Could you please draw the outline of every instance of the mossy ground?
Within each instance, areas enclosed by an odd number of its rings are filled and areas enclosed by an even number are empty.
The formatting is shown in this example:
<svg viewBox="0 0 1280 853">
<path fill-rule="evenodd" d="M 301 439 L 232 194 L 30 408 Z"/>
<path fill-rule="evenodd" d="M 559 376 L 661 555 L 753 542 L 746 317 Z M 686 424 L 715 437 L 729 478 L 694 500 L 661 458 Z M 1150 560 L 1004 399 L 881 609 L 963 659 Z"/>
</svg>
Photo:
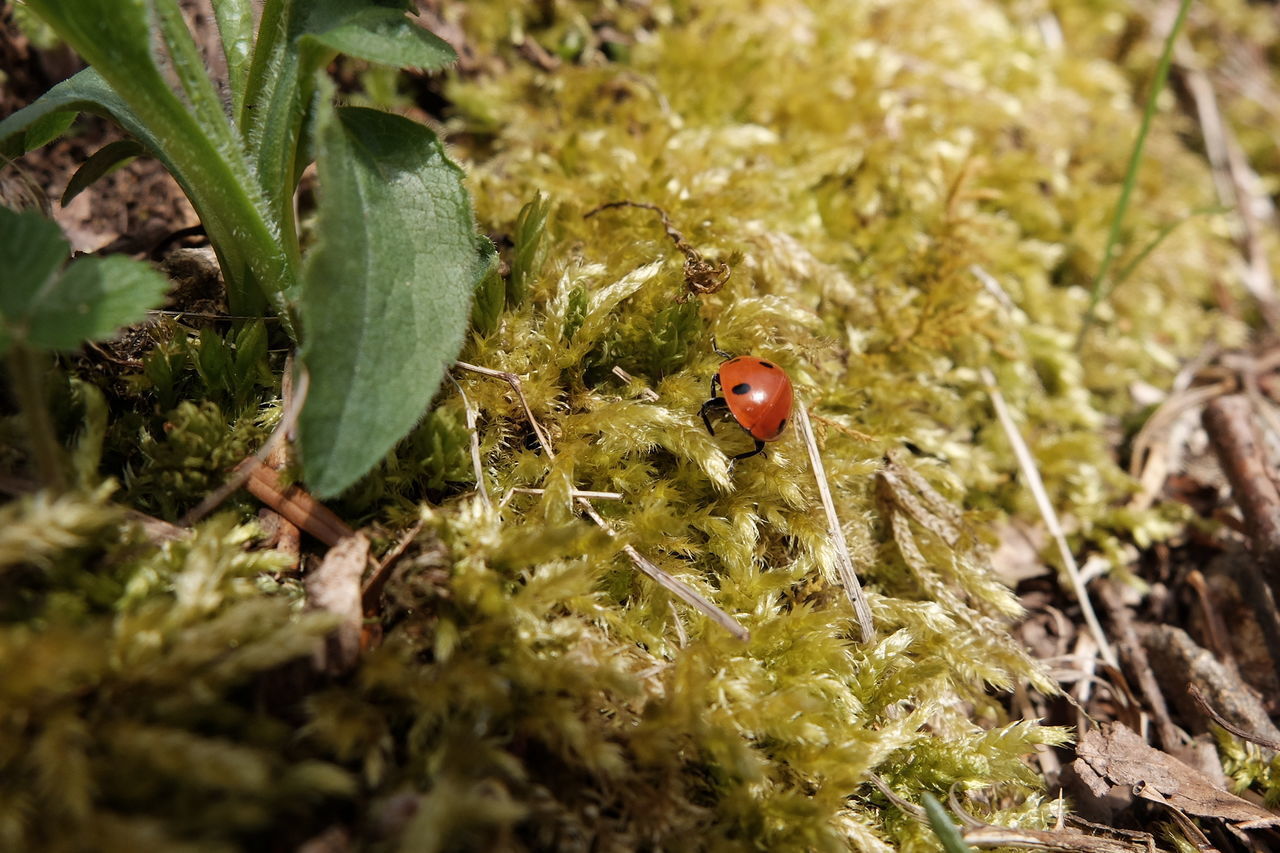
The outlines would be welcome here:
<svg viewBox="0 0 1280 853">
<path fill-rule="evenodd" d="M 174 520 L 266 435 L 278 409 L 263 379 L 282 367 L 257 334 L 162 331 L 138 369 L 106 379 L 85 360 L 65 362 L 56 394 L 85 488 L 74 497 L 26 497 L 1 508 L 0 846 L 10 849 L 281 849 L 330 830 L 362 849 L 713 850 L 935 849 L 933 834 L 868 784 L 873 772 L 904 798 L 971 790 L 971 811 L 997 824 L 1046 826 L 1052 812 L 1026 754 L 1066 733 L 1009 716 L 1001 697 L 1019 684 L 1053 685 L 1005 632 L 1020 607 L 990 570 L 993 521 L 1036 514 L 978 372 L 993 370 L 1078 549 L 1105 554 L 1123 572 L 1129 545 L 1168 535 L 1180 513 L 1123 509 L 1133 485 L 1117 464 L 1122 428 L 1141 418 L 1129 392 L 1137 382 L 1161 388 L 1208 342 L 1239 346 L 1248 322 L 1216 309 L 1223 294 L 1244 303 L 1229 226 L 1214 207 L 1213 182 L 1184 114 L 1163 102 L 1124 231 L 1124 261 L 1170 224 L 1183 223 L 1112 295 L 1075 349 L 1160 35 L 1126 3 L 1075 3 L 1053 8 L 1064 44 L 1046 36 L 1046 4 L 944 1 L 927 4 L 723 0 L 644 4 L 470 2 L 442 7 L 483 63 L 447 84 L 453 153 L 466 161 L 482 227 L 508 244 L 508 281 L 491 280 L 462 359 L 519 375 L 533 412 L 552 437 L 554 460 L 539 445 L 507 384 L 460 371 L 456 379 L 476 412 L 489 504 L 475 494 L 462 395 L 446 384 L 435 409 L 382 467 L 333 506 L 386 539 L 419 519 L 425 526 L 387 591 L 383 639 L 347 678 L 324 681 L 298 668 L 330 621 L 301 613 L 301 591 L 253 541 L 247 501 L 200 525 L 191 540 L 152 545 L 123 517 L 122 503 Z M 880 636 L 864 646 L 834 575 L 832 549 L 806 455 L 793 435 L 731 469 L 725 456 L 750 447 L 732 428 L 710 438 L 696 415 L 718 363 L 718 346 L 785 366 L 818 424 L 824 460 Z M 957 541 L 901 511 L 875 484 L 890 452 L 966 515 Z M 620 199 L 660 204 L 696 250 L 733 268 L 723 290 L 686 301 L 680 256 L 648 210 L 587 211 Z M 625 542 L 711 599 L 752 631 L 744 644 L 637 573 L 620 550 Z M 1259 33 L 1256 7 L 1222 1 L 1193 21 L 1192 42 L 1212 28 Z M 572 488 L 621 493 L 596 505 L 621 535 L 612 540 L 574 512 Z M 522 59 L 520 39 L 537 40 L 553 63 Z M 522 207 L 544 198 L 546 222 L 518 222 Z"/>
</svg>

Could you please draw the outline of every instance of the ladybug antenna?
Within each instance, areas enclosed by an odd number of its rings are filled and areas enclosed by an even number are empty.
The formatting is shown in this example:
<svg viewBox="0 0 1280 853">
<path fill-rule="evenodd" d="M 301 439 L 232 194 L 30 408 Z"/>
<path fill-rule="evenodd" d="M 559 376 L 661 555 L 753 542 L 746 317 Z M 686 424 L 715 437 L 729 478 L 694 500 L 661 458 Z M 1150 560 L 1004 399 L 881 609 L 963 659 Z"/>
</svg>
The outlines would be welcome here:
<svg viewBox="0 0 1280 853">
<path fill-rule="evenodd" d="M 712 334 L 710 340 L 713 351 L 727 361 L 733 357 L 730 354 L 718 348 L 715 336 Z"/>
</svg>

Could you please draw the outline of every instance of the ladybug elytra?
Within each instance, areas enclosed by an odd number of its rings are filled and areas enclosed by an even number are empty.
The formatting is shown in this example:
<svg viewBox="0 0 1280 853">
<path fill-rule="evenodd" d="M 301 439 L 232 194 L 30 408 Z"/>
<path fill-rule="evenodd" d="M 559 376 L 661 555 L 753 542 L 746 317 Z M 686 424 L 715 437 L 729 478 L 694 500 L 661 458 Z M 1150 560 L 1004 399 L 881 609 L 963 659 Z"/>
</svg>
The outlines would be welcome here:
<svg viewBox="0 0 1280 853">
<path fill-rule="evenodd" d="M 701 407 L 700 414 L 709 432 L 714 436 L 710 414 L 727 411 L 733 418 L 755 441 L 755 449 L 730 457 L 735 461 L 763 453 L 765 442 L 777 440 L 781 435 L 791 414 L 793 402 L 793 391 L 790 379 L 782 369 L 771 362 L 751 356 L 739 356 L 724 362 L 711 382 L 711 398 Z M 723 396 L 717 395 L 717 385 L 723 390 Z"/>
</svg>

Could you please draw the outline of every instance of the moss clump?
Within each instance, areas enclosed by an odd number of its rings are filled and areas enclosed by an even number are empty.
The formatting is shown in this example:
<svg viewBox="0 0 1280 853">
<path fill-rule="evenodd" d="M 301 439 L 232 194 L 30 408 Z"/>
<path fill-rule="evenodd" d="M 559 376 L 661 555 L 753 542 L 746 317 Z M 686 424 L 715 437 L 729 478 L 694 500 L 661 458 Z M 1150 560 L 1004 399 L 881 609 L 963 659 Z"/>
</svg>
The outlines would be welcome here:
<svg viewBox="0 0 1280 853">
<path fill-rule="evenodd" d="M 262 835 L 288 816 L 305 814 L 323 802 L 352 795 L 352 777 L 337 765 L 293 753 L 291 727 L 252 699 L 268 674 L 278 679 L 280 666 L 307 654 L 333 621 L 325 615 L 294 616 L 288 596 L 264 596 L 257 579 L 284 564 L 274 553 L 245 551 L 254 534 L 225 515 L 202 525 L 190 539 L 150 548 L 117 507 L 106 502 L 110 487 L 93 494 L 25 498 L 4 507 L 6 536 L 22 536 L 29 545 L 24 555 L 4 546 L 0 567 L 6 603 L 25 602 L 26 612 L 0 625 L 0 709 L 0 845 L 11 850 L 237 849 L 236 840 Z"/>
<path fill-rule="evenodd" d="M 1054 687 L 1006 634 L 1019 606 L 988 564 L 991 518 L 1035 515 L 978 373 L 993 370 L 1076 541 L 1119 559 L 1125 544 L 1166 533 L 1167 514 L 1119 510 L 1133 487 L 1111 454 L 1134 382 L 1162 387 L 1206 339 L 1239 344 L 1245 324 L 1212 310 L 1216 285 L 1239 296 L 1239 281 L 1210 279 L 1236 256 L 1221 221 L 1191 213 L 1213 202 L 1211 178 L 1171 108 L 1159 116 L 1127 226 L 1128 258 L 1170 223 L 1187 220 L 1114 294 L 1079 354 L 1074 348 L 1137 119 L 1134 74 L 1146 66 L 1112 51 L 1128 7 L 1062 7 L 1066 50 L 1043 38 L 1040 4 L 769 2 L 512 4 L 483 1 L 444 6 L 488 71 L 449 83 L 457 152 L 467 158 L 483 224 L 511 244 L 508 281 L 486 281 L 464 360 L 514 374 L 556 453 L 546 452 L 507 383 L 460 372 L 457 378 L 477 416 L 480 465 L 491 503 L 474 494 L 464 400 L 451 384 L 418 430 L 338 506 L 350 519 L 424 527 L 387 588 L 382 640 L 345 679 L 285 675 L 330 623 L 295 611 L 298 590 L 227 516 L 204 524 L 190 541 L 154 547 L 124 526 L 104 493 L 10 504 L 3 529 L 45 531 L 26 546 L 0 532 L 0 578 L 19 594 L 0 632 L 0 662 L 21 676 L 0 685 L 0 844 L 70 850 L 92 837 L 100 849 L 285 847 L 328 833 L 373 850 L 933 849 L 933 835 L 867 781 L 873 772 L 901 797 L 984 790 L 970 810 L 997 824 L 1047 826 L 1052 815 L 1024 755 L 1067 734 L 1009 716 L 998 694 L 1022 683 Z M 160 345 L 132 390 L 149 414 L 114 420 L 105 437 L 107 470 L 126 476 L 127 499 L 172 517 L 259 441 L 275 410 L 257 405 L 257 340 L 237 335 Z M 805 453 L 792 435 L 731 470 L 725 456 L 746 448 L 730 430 L 708 437 L 696 414 L 719 363 L 711 340 L 726 350 L 766 357 L 787 369 L 817 421 L 831 485 L 880 636 L 858 644 Z M 660 204 L 699 253 L 734 270 L 724 289 L 686 302 L 681 257 L 647 210 L 585 212 L 622 198 Z M 626 543 L 715 602 L 752 632 L 744 644 L 639 575 L 621 552 Z M 572 489 L 615 491 L 622 499 L 596 502 L 616 539 L 578 519 Z M 1224 22 L 1248 11 L 1224 0 Z"/>
</svg>

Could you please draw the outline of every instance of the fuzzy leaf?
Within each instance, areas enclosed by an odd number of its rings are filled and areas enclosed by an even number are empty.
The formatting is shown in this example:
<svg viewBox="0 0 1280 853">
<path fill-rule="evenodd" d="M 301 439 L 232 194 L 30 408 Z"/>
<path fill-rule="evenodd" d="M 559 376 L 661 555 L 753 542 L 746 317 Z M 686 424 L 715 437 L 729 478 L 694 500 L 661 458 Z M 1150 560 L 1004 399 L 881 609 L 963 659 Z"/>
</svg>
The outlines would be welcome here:
<svg viewBox="0 0 1280 853">
<path fill-rule="evenodd" d="M 222 0 L 212 5 L 227 68 L 228 84 L 233 100 L 233 116 L 239 116 L 242 107 L 254 44 L 254 16 L 252 0 Z"/>
<path fill-rule="evenodd" d="M 320 497 L 338 493 L 370 469 L 422 416 L 462 341 L 472 292 L 492 261 L 493 247 L 477 235 L 461 169 L 448 160 L 439 141 L 428 129 L 404 118 L 367 109 L 347 108 L 321 113 L 318 166 L 321 187 L 316 246 L 304 271 L 301 306 L 304 332 L 302 359 L 310 373 L 310 392 L 298 426 L 305 480 Z"/>
<path fill-rule="evenodd" d="M 394 66 L 440 67 L 456 58 L 451 48 L 435 36 L 413 25 L 405 16 L 404 5 L 369 0 L 313 0 L 307 3 L 267 3 L 243 96 L 237 100 L 243 124 L 255 147 L 260 180 L 277 217 L 286 223 L 291 219 L 292 191 L 310 156 L 302 128 L 315 93 L 314 76 L 339 52 Z M 322 98 L 332 100 L 327 92 Z"/>
<path fill-rule="evenodd" d="M 46 144 L 61 135 L 79 112 L 86 112 L 111 118 L 158 156 L 163 151 L 156 138 L 95 69 L 88 68 L 53 87 L 36 101 L 0 122 L 0 156 L 15 157 Z"/>
<path fill-rule="evenodd" d="M 107 116 L 117 122 L 164 165 L 186 192 L 218 251 L 228 290 L 233 313 L 260 313 L 266 296 L 276 296 L 295 283 L 295 259 L 280 242 L 280 222 L 270 219 L 244 147 L 234 138 L 211 83 L 202 77 L 191 54 L 190 35 L 179 31 L 179 22 L 168 16 L 161 20 L 171 46 L 179 49 L 184 90 L 199 103 L 185 102 L 172 90 L 152 55 L 153 14 L 146 0 L 32 0 L 28 5 L 93 67 L 54 87 L 34 104 L 0 123 L 0 153 L 12 154 L 43 139 L 64 120 L 63 114 L 84 111 Z M 103 37 L 102 21 L 110 21 L 109 37 Z"/>
<path fill-rule="evenodd" d="M 74 349 L 86 340 L 108 339 L 119 327 L 142 320 L 147 310 L 159 304 L 170 284 L 166 278 L 143 263 L 117 256 L 105 258 L 89 257 L 76 260 L 61 274 L 59 268 L 69 255 L 69 246 L 57 226 L 33 210 L 19 213 L 0 207 L 0 267 L 9 272 L 4 287 L 0 289 L 0 352 L 15 338 L 46 349 Z"/>
<path fill-rule="evenodd" d="M 369 4 L 353 12 L 349 0 L 325 3 L 312 19 L 310 38 L 330 49 L 350 56 L 394 67 L 411 67 L 429 70 L 441 68 L 455 61 L 457 56 L 448 43 L 411 22 L 406 16 L 402 7 L 398 9 Z"/>
<path fill-rule="evenodd" d="M 0 206 L 0 266 L 6 271 L 4 287 L 0 287 L 0 316 L 12 322 L 27 316 L 40 291 L 69 257 L 69 245 L 56 224 L 35 211 L 17 212 Z"/>
<path fill-rule="evenodd" d="M 87 257 L 73 262 L 63 275 L 41 293 L 39 300 L 32 305 L 28 320 L 28 338 L 31 343 L 47 349 L 74 349 L 87 340 L 109 339 L 119 328 L 144 320 L 147 311 L 160 305 L 169 287 L 169 280 L 143 263 L 117 255 L 103 258 Z"/>
<path fill-rule="evenodd" d="M 169 88 L 152 55 L 152 16 L 145 0 L 32 0 L 27 4 L 93 67 L 52 88 L 32 105 L 0 123 L 0 150 L 12 157 L 10 134 L 30 128 L 33 122 L 54 113 L 86 111 L 110 117 L 165 162 L 166 167 L 180 179 L 185 177 L 166 154 L 203 141 L 189 110 Z M 221 115 L 214 93 L 215 104 L 198 103 L 196 113 L 216 119 L 212 125 L 201 124 L 199 130 L 226 146 L 231 140 L 227 123 Z M 40 135 L 22 140 L 27 149 L 50 140 L 52 127 L 42 128 Z M 109 37 L 103 37 L 101 21 L 111 21 Z M 205 78 L 207 92 L 213 93 L 212 84 Z M 187 75 L 198 74 L 198 69 L 186 68 Z"/>
</svg>

